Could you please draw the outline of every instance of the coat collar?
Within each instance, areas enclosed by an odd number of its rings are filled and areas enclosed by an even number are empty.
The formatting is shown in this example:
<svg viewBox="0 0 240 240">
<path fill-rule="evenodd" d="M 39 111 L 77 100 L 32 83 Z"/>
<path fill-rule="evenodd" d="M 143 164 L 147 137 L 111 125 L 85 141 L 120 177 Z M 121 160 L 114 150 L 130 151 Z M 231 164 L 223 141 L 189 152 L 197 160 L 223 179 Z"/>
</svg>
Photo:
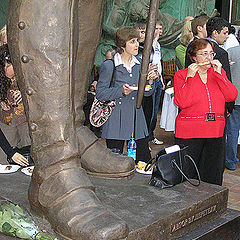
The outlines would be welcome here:
<svg viewBox="0 0 240 240">
<path fill-rule="evenodd" d="M 117 52 L 114 56 L 114 61 L 115 67 L 116 67 L 120 65 L 124 65 L 122 66 L 126 68 L 128 72 L 131 72 L 132 71 L 132 67 L 136 64 L 140 64 L 140 63 L 136 57 L 134 56 L 133 55 L 131 61 L 130 66 L 127 66 L 123 61 L 120 54 L 118 53 Z"/>
</svg>

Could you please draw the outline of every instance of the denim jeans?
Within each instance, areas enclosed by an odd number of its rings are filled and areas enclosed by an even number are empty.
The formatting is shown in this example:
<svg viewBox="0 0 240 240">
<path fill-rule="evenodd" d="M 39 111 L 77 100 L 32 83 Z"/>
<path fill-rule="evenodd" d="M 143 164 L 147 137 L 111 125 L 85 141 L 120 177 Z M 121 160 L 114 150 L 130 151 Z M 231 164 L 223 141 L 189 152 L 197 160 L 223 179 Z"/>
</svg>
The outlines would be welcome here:
<svg viewBox="0 0 240 240">
<path fill-rule="evenodd" d="M 149 141 L 153 140 L 154 138 L 154 133 L 153 133 L 155 129 L 157 120 L 157 114 L 159 109 L 161 93 L 162 91 L 162 84 L 161 80 L 157 80 L 156 82 L 155 80 L 155 88 L 154 92 L 152 96 L 153 96 L 153 107 L 152 116 L 150 124 L 149 137 Z"/>
<path fill-rule="evenodd" d="M 239 160 L 237 157 L 237 151 L 238 141 L 240 126 L 240 105 L 235 105 L 235 108 L 231 114 L 227 119 L 226 124 L 226 162 L 225 164 L 227 168 L 234 170 Z"/>
</svg>

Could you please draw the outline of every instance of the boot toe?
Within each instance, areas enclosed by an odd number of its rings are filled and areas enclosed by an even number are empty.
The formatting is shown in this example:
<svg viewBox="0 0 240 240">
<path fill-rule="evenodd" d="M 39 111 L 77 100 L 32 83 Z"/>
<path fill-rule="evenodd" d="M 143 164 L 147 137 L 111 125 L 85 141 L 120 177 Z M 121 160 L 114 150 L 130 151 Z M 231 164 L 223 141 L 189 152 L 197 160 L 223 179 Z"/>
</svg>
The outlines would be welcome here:
<svg viewBox="0 0 240 240">
<path fill-rule="evenodd" d="M 115 178 L 127 177 L 131 175 L 135 172 L 135 163 L 133 159 L 127 156 L 119 154 L 114 153 L 110 150 L 105 147 L 100 143 L 99 142 L 95 142 L 91 147 L 87 149 L 81 157 L 81 164 L 84 169 L 90 174 L 104 177 Z"/>
</svg>

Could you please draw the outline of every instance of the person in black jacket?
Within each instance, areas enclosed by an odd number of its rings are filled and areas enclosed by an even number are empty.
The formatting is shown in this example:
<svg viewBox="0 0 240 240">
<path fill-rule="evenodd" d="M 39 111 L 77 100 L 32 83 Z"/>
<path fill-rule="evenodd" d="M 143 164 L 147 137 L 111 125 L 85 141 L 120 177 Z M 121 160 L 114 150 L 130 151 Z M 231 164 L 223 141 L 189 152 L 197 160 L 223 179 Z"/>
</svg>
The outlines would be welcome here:
<svg viewBox="0 0 240 240">
<path fill-rule="evenodd" d="M 207 35 L 209 39 L 213 42 L 216 54 L 215 59 L 218 59 L 221 63 L 223 68 L 226 72 L 228 78 L 231 82 L 231 77 L 229 61 L 228 54 L 224 49 L 219 46 L 219 45 L 223 45 L 226 41 L 228 37 L 230 24 L 224 19 L 220 17 L 214 17 L 209 19 L 206 25 Z"/>
<path fill-rule="evenodd" d="M 15 163 L 20 165 L 23 166 L 27 166 L 29 164 L 27 159 L 24 156 L 17 152 L 18 149 L 16 148 L 11 147 L 11 146 L 3 133 L 1 129 L 0 130 L 0 146 L 7 156 L 8 158 L 12 158 Z"/>
<path fill-rule="evenodd" d="M 193 63 L 190 58 L 188 54 L 188 52 L 190 48 L 192 43 L 197 39 L 202 38 L 206 38 L 207 36 L 206 24 L 209 18 L 208 16 L 203 14 L 203 15 L 196 16 L 192 21 L 191 24 L 192 32 L 194 37 L 192 41 L 188 44 L 186 52 L 185 61 L 185 68 L 186 68 L 192 63 Z"/>
<path fill-rule="evenodd" d="M 224 19 L 220 17 L 214 17 L 209 19 L 206 25 L 207 35 L 209 39 L 213 42 L 215 50 L 216 55 L 214 59 L 215 59 L 219 60 L 222 65 L 222 67 L 225 71 L 228 79 L 232 82 L 230 68 L 229 59 L 227 51 L 225 50 L 221 47 L 218 45 L 223 45 L 226 41 L 228 37 L 230 24 Z M 228 114 L 232 113 L 234 106 L 234 102 L 229 102 L 231 103 L 226 103 L 226 107 L 228 112 L 227 114 Z"/>
</svg>

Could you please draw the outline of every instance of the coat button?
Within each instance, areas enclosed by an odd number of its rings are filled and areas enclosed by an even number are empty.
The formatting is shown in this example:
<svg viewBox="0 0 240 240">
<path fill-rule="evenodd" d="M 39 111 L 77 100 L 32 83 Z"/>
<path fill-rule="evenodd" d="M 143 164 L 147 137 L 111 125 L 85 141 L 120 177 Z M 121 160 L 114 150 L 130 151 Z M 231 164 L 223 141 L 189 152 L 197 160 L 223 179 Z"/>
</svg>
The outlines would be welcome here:
<svg viewBox="0 0 240 240">
<path fill-rule="evenodd" d="M 26 26 L 26 24 L 22 21 L 18 23 L 18 26 L 20 30 L 24 30 Z"/>
<path fill-rule="evenodd" d="M 33 90 L 29 88 L 29 89 L 26 90 L 27 95 L 31 96 L 33 94 Z"/>
<path fill-rule="evenodd" d="M 122 102 L 119 102 L 120 106 Z"/>
<path fill-rule="evenodd" d="M 29 61 L 29 57 L 25 55 L 24 54 L 21 58 L 22 62 L 24 63 L 28 63 Z"/>
<path fill-rule="evenodd" d="M 132 97 L 132 101 L 133 100 L 136 98 Z"/>
<path fill-rule="evenodd" d="M 132 74 L 130 74 L 130 77 L 132 77 Z"/>
<path fill-rule="evenodd" d="M 30 126 L 30 130 L 33 132 L 37 130 L 37 125 L 35 123 L 31 123 Z"/>
</svg>

